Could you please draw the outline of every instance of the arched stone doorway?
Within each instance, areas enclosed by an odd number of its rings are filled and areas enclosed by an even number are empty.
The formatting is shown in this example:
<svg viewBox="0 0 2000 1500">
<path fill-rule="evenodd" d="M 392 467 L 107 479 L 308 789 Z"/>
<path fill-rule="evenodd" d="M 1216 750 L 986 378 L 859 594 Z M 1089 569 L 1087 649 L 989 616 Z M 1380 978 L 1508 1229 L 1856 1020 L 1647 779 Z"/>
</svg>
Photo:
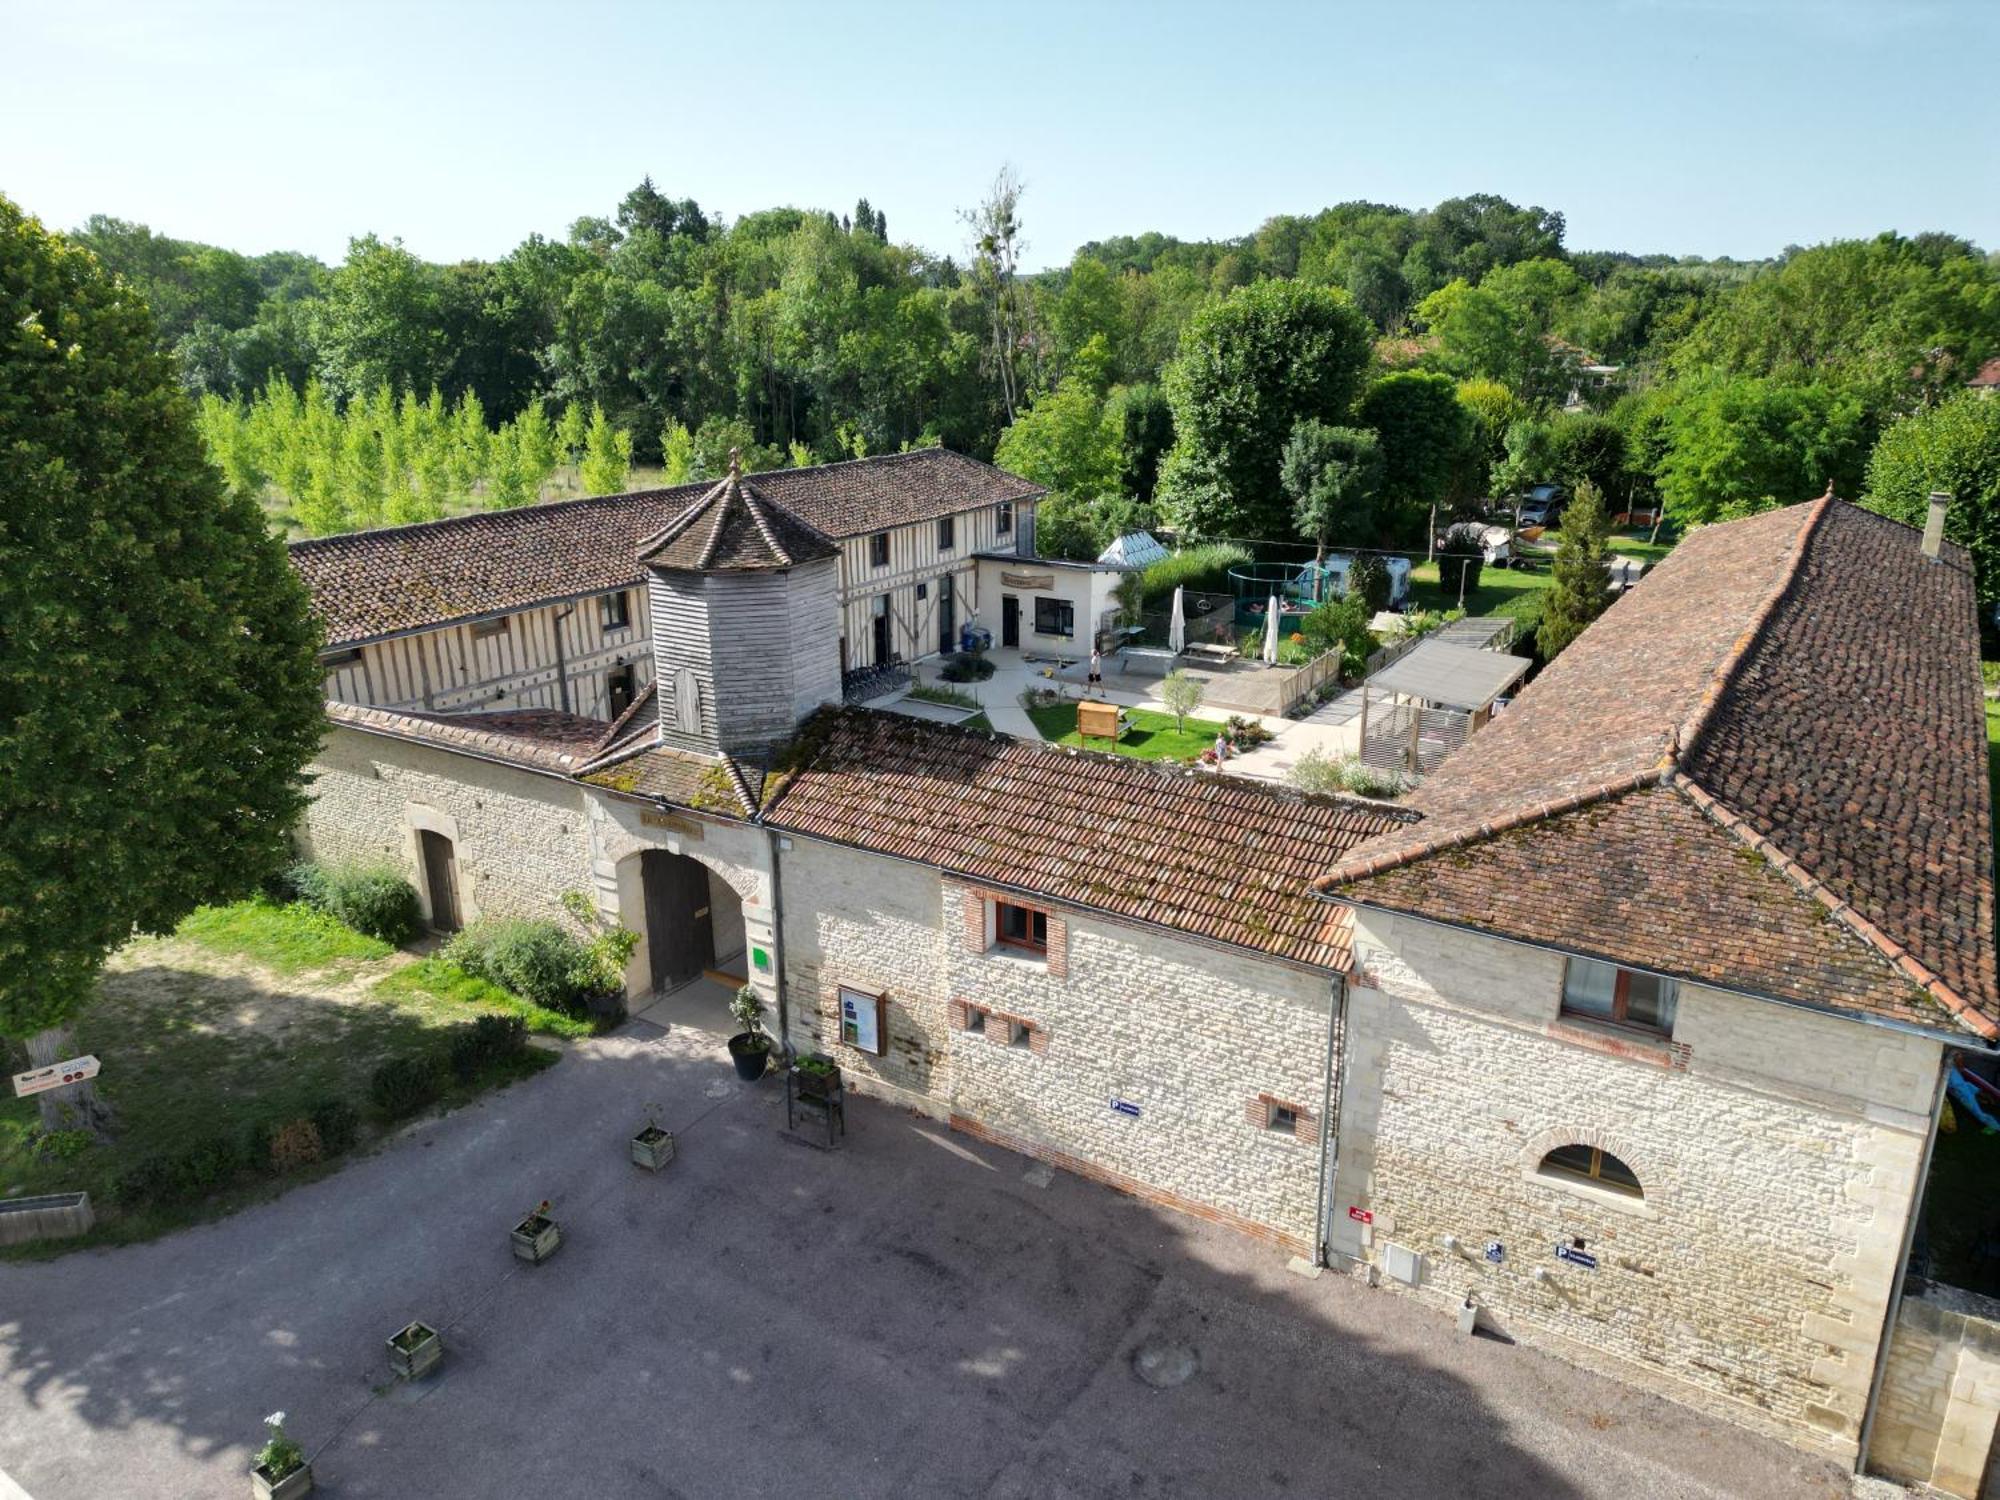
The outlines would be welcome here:
<svg viewBox="0 0 2000 1500">
<path fill-rule="evenodd" d="M 642 851 L 637 857 L 639 877 L 639 920 L 631 924 L 641 929 L 650 1000 L 633 1004 L 642 1019 L 724 1033 L 732 1030 L 727 1003 L 745 977 L 745 933 L 741 899 L 720 872 L 692 857 L 657 848 Z"/>
</svg>

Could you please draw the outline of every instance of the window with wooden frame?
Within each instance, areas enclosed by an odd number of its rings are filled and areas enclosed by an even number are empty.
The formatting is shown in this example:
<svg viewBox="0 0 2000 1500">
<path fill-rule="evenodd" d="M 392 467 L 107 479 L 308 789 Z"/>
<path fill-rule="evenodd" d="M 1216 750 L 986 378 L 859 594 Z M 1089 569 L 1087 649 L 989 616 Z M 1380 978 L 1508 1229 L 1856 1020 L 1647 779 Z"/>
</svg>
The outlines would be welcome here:
<svg viewBox="0 0 2000 1500">
<path fill-rule="evenodd" d="M 1621 1159 L 1597 1147 L 1577 1144 L 1555 1148 L 1543 1158 L 1537 1170 L 1540 1176 L 1583 1181 L 1610 1191 L 1643 1199 L 1643 1188 L 1635 1173 Z"/>
<path fill-rule="evenodd" d="M 1037 634 L 1074 637 L 1074 606 L 1069 600 L 1038 595 L 1035 600 L 1035 630 Z"/>
<path fill-rule="evenodd" d="M 889 534 L 885 531 L 872 534 L 869 539 L 869 550 L 870 566 L 877 568 L 888 567 L 890 560 L 890 543 Z"/>
<path fill-rule="evenodd" d="M 1047 912 L 1007 902 L 995 902 L 994 939 L 1000 945 L 1033 953 L 1046 957 L 1048 949 Z"/>
<path fill-rule="evenodd" d="M 1014 520 L 1014 507 L 1011 501 L 997 503 L 995 508 L 996 520 L 996 535 L 1006 536 L 1012 533 Z"/>
<path fill-rule="evenodd" d="M 608 631 L 629 628 L 631 623 L 630 596 L 625 590 L 602 596 L 600 600 L 602 628 Z"/>
<path fill-rule="evenodd" d="M 939 552 L 949 552 L 955 548 L 955 516 L 947 515 L 937 519 L 936 527 L 936 544 Z"/>
<path fill-rule="evenodd" d="M 1677 999 L 1675 981 L 1656 975 L 1590 959 L 1570 958 L 1566 963 L 1561 1008 L 1564 1015 L 1625 1026 L 1665 1036 L 1672 1035 Z"/>
<path fill-rule="evenodd" d="M 362 660 L 362 651 L 358 648 L 324 652 L 318 659 L 320 667 L 325 671 L 330 671 L 356 664 Z"/>
<path fill-rule="evenodd" d="M 471 633 L 474 639 L 485 639 L 509 633 L 511 628 L 511 617 L 502 617 L 475 622 L 471 627 Z"/>
</svg>

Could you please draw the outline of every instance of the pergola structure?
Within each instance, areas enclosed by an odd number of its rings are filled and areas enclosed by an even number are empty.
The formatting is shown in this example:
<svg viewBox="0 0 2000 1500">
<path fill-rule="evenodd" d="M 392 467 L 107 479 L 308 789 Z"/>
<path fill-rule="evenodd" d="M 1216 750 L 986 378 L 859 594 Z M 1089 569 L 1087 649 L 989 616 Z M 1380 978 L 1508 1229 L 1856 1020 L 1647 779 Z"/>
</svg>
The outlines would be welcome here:
<svg viewBox="0 0 2000 1500">
<path fill-rule="evenodd" d="M 1509 691 L 1532 666 L 1530 659 L 1436 639 L 1425 639 L 1363 683 L 1360 726 L 1361 758 L 1369 764 L 1415 776 L 1430 772 L 1490 719 L 1495 700 Z"/>
</svg>

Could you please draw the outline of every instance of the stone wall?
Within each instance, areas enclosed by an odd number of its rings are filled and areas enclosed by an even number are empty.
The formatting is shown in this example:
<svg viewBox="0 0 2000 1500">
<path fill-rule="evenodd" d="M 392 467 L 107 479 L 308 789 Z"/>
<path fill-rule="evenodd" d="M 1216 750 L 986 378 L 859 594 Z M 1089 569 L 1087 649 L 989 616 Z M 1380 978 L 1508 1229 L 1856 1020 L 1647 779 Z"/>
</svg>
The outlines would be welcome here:
<svg viewBox="0 0 2000 1500">
<path fill-rule="evenodd" d="M 1357 975 L 1349 996 L 1347 1077 L 1332 1220 L 1334 1250 L 1386 1267 L 1390 1243 L 1421 1253 L 1420 1294 L 1455 1307 L 1469 1294 L 1490 1326 L 1559 1346 L 1568 1357 L 1813 1448 L 1852 1458 L 1930 1117 L 1941 1047 L 1927 1039 L 1684 984 L 1671 1041 L 1559 1019 L 1561 956 L 1410 918 L 1357 913 Z M 1572 1142 L 1602 1147 L 1637 1172 L 1644 1199 L 1537 1171 L 1547 1151 Z M 1596 1264 L 1556 1258 L 1558 1243 Z M 1348 1218 L 1350 1206 L 1373 1214 L 1372 1226 Z"/>
<path fill-rule="evenodd" d="M 1312 1244 L 1331 978 L 1052 905 L 1047 959 L 988 947 L 991 920 L 985 892 L 921 867 L 797 837 L 783 859 L 785 947 L 793 1045 L 833 1052 L 858 1090 L 886 1095 L 979 1133 L 1121 1187 L 1304 1251 Z M 887 997 L 887 1055 L 867 1056 L 839 1042 L 837 989 L 842 986 Z M 1272 1104 L 1292 1108 L 1298 1122 L 1280 1130 L 1266 1124 Z M 984 1016 L 982 1031 L 966 1029 L 971 1011 Z"/>
<path fill-rule="evenodd" d="M 1945 1494 L 1969 1500 L 2000 1495 L 2000 1435 L 1996 1435 L 1996 1418 L 2000 1416 L 2000 1303 L 1944 1286 L 1903 1299 L 1892 1340 L 1868 1456 L 1870 1470 L 1901 1482 L 1928 1485 Z"/>
<path fill-rule="evenodd" d="M 422 745 L 344 728 L 333 728 L 310 768 L 312 800 L 297 832 L 303 855 L 330 864 L 386 865 L 404 874 L 429 903 L 417 840 L 420 829 L 441 833 L 453 843 L 462 920 L 469 923 L 484 915 L 557 916 L 562 891 L 592 886 L 584 789 L 575 783 Z"/>
</svg>

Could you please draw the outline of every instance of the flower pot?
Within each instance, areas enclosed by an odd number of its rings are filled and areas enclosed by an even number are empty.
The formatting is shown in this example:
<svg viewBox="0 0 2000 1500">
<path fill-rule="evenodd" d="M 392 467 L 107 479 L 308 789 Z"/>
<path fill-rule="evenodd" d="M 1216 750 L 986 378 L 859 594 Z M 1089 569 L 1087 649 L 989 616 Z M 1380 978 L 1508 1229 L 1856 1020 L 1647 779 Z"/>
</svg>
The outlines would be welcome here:
<svg viewBox="0 0 2000 1500">
<path fill-rule="evenodd" d="M 769 1039 L 757 1033 L 745 1032 L 730 1037 L 727 1044 L 738 1076 L 745 1082 L 755 1081 L 763 1076 L 769 1064 L 770 1048 Z"/>
<path fill-rule="evenodd" d="M 659 1171 L 674 1158 L 675 1144 L 673 1134 L 657 1126 L 649 1126 L 630 1139 L 630 1155 L 635 1163 L 655 1172 Z"/>
<path fill-rule="evenodd" d="M 311 1464 L 304 1464 L 281 1479 L 273 1481 L 262 1464 L 255 1467 L 250 1471 L 253 1495 L 262 1500 L 290 1500 L 309 1494 L 313 1487 Z"/>
<path fill-rule="evenodd" d="M 837 1096 L 841 1092 L 842 1081 L 839 1069 L 835 1067 L 827 1071 L 795 1067 L 797 1093 L 802 1098 L 824 1100 Z"/>
<path fill-rule="evenodd" d="M 399 1377 L 412 1380 L 421 1378 L 441 1361 L 443 1350 L 441 1338 L 437 1331 L 418 1321 L 413 1321 L 386 1341 L 392 1370 Z"/>
<path fill-rule="evenodd" d="M 511 1231 L 512 1250 L 515 1256 L 532 1264 L 539 1264 L 554 1254 L 561 1242 L 560 1229 L 553 1218 L 538 1213 L 530 1215 Z"/>
</svg>

